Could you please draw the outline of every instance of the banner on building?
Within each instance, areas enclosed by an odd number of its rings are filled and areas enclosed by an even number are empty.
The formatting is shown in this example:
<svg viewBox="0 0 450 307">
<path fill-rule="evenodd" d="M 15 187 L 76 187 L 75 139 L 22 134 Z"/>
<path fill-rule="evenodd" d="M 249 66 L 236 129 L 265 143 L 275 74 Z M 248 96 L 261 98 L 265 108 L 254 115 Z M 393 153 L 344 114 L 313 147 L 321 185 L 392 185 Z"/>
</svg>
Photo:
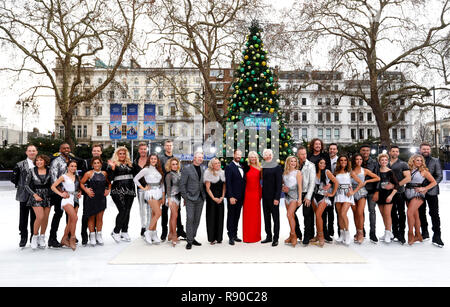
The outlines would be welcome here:
<svg viewBox="0 0 450 307">
<path fill-rule="evenodd" d="M 121 139 L 122 133 L 122 105 L 120 104 L 111 104 L 110 107 L 110 130 L 109 128 L 110 139 L 117 140 L 117 139 Z"/>
<path fill-rule="evenodd" d="M 155 138 L 155 131 L 156 127 L 155 116 L 155 105 L 151 104 L 145 104 L 144 107 L 144 133 L 143 138 L 149 140 L 154 140 Z"/>
<path fill-rule="evenodd" d="M 128 104 L 127 107 L 127 139 L 132 140 L 134 140 L 138 138 L 138 105 L 136 104 Z"/>
</svg>

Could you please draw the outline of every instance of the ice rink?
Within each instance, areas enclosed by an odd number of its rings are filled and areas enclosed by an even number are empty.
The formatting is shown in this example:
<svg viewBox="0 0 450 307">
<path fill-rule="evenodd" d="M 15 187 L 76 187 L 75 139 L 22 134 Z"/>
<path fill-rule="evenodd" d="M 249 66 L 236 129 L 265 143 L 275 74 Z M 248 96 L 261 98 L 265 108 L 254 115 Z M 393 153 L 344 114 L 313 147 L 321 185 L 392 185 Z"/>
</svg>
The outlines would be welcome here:
<svg viewBox="0 0 450 307">
<path fill-rule="evenodd" d="M 358 287 L 371 286 L 450 286 L 450 211 L 448 204 L 450 197 L 450 184 L 441 184 L 440 205 L 440 213 L 442 228 L 442 239 L 445 244 L 444 248 L 439 248 L 432 245 L 431 240 L 423 243 L 403 246 L 396 242 L 372 244 L 367 239 L 362 245 L 350 244 L 350 248 L 368 261 L 363 264 L 340 264 L 330 263 L 312 264 L 308 263 L 216 264 L 117 265 L 107 264 L 131 243 L 115 243 L 110 235 L 117 212 L 116 206 L 108 196 L 108 207 L 104 216 L 103 236 L 105 240 L 105 246 L 85 247 L 79 246 L 75 252 L 69 249 L 50 249 L 33 251 L 28 243 L 26 249 L 20 249 L 18 245 L 20 239 L 18 230 L 19 212 L 19 204 L 15 200 L 15 189 L 10 182 L 0 182 L 0 195 L 2 212 L 0 216 L 0 224 L 3 230 L 0 246 L 0 286 L 144 286 L 198 286 L 203 287 L 220 286 L 250 287 L 281 286 L 354 286 Z M 133 240 L 141 240 L 138 206 L 136 199 L 131 212 L 129 234 Z M 281 222 L 280 245 L 289 234 L 285 208 L 282 204 L 280 212 Z M 203 216 L 197 237 L 201 243 L 207 244 L 205 220 Z M 377 232 L 378 238 L 385 232 L 381 216 L 377 210 Z M 277 252 L 277 248 L 261 244 L 261 252 Z M 59 241 L 65 226 L 65 220 L 62 218 L 58 235 Z M 81 240 L 80 232 L 81 214 L 80 210 L 76 236 Z M 352 237 L 355 232 L 351 210 L 349 215 Z M 184 249 L 186 244 L 182 241 L 176 248 Z M 225 228 L 223 244 L 228 244 Z M 298 214 L 303 227 L 303 218 L 299 209 Z M 299 253 L 306 247 L 296 246 Z M 185 211 L 183 207 L 182 216 L 185 225 Z M 432 236 L 430 217 L 429 222 L 429 231 Z M 327 252 L 327 244 L 321 251 Z M 368 221 L 366 217 L 366 230 L 368 231 Z M 319 248 L 314 245 L 305 248 Z M 160 236 L 160 227 L 158 222 L 158 233 Z M 238 233 L 241 238 L 241 225 Z"/>
</svg>

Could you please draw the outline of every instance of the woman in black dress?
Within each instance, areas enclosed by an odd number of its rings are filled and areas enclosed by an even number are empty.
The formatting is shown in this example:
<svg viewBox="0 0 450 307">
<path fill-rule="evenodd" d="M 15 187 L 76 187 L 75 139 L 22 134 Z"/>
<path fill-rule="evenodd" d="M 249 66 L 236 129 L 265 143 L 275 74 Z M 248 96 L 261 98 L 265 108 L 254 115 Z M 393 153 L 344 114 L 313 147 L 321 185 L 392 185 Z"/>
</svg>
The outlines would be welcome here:
<svg viewBox="0 0 450 307">
<path fill-rule="evenodd" d="M 214 158 L 209 161 L 208 168 L 204 174 L 204 181 L 207 194 L 206 197 L 206 220 L 208 241 L 212 244 L 221 243 L 223 239 L 224 211 L 224 206 L 223 202 L 226 188 L 225 181 L 225 174 L 221 167 L 221 162 L 216 158 Z"/>
<path fill-rule="evenodd" d="M 391 212 L 393 203 L 392 203 L 394 195 L 396 194 L 398 187 L 398 181 L 395 175 L 392 170 L 387 167 L 389 160 L 389 156 L 386 154 L 380 154 L 378 157 L 378 161 L 380 165 L 380 180 L 377 193 L 378 197 L 374 194 L 374 199 L 377 203 L 385 225 L 385 234 L 379 239 L 384 241 L 389 244 L 394 237 L 391 231 L 392 227 L 392 223 Z"/>
<path fill-rule="evenodd" d="M 104 244 L 102 236 L 103 215 L 106 208 L 106 196 L 110 193 L 111 185 L 107 178 L 107 172 L 101 170 L 102 166 L 102 160 L 98 157 L 94 157 L 91 161 L 92 170 L 86 172 L 80 182 L 80 186 L 87 196 L 83 211 L 83 215 L 88 216 L 88 227 L 90 232 L 89 239 L 91 246 L 95 246 L 98 241 L 99 246 Z"/>
<path fill-rule="evenodd" d="M 133 165 L 131 161 L 128 149 L 123 146 L 117 148 L 111 160 L 107 161 L 111 171 L 111 179 L 112 183 L 111 190 L 111 196 L 119 212 L 116 218 L 115 227 L 111 235 L 117 244 L 122 240 L 128 242 L 132 241 L 128 234 L 128 226 L 130 217 L 130 213 L 133 202 L 136 195 L 135 186 L 133 179 Z"/>
<path fill-rule="evenodd" d="M 33 249 L 46 247 L 46 241 L 45 234 L 48 223 L 48 220 L 51 206 L 50 205 L 50 198 L 51 176 L 48 167 L 49 161 L 50 161 L 48 157 L 44 155 L 37 155 L 35 162 L 35 166 L 27 175 L 25 187 L 30 196 L 26 205 L 31 207 L 36 215 L 36 219 L 34 223 L 33 234 L 31 245 Z M 39 228 L 40 230 L 40 236 L 39 233 Z"/>
</svg>

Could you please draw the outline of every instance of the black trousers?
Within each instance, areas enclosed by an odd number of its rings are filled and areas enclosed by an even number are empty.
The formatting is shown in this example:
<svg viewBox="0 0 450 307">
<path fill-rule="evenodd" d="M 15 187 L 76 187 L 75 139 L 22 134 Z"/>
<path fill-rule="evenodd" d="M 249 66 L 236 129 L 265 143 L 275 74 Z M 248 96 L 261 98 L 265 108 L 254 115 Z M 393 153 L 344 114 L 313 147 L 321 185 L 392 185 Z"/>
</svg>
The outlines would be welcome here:
<svg viewBox="0 0 450 307">
<path fill-rule="evenodd" d="M 399 236 L 404 237 L 405 233 L 406 222 L 405 205 L 406 198 L 404 193 L 396 193 L 393 198 L 393 204 L 391 212 L 392 224 L 393 235 L 398 238 Z"/>
<path fill-rule="evenodd" d="M 64 211 L 61 207 L 61 202 L 62 198 L 58 195 L 53 193 L 51 196 L 50 202 L 54 209 L 54 214 L 52 219 L 50 233 L 49 240 L 57 240 L 57 234 L 60 222 L 62 216 Z"/>
<path fill-rule="evenodd" d="M 229 239 L 233 239 L 237 238 L 238 226 L 242 208 L 243 202 L 242 200 L 238 200 L 233 206 L 230 202 L 230 199 L 227 199 L 227 231 Z"/>
<path fill-rule="evenodd" d="M 130 213 L 133 202 L 135 196 L 119 194 L 116 194 L 111 196 L 119 212 L 116 218 L 114 232 L 117 234 L 121 232 L 128 232 L 128 226 L 130 217 Z"/>
<path fill-rule="evenodd" d="M 168 221 L 169 217 L 168 215 L 169 207 L 164 205 L 162 207 L 161 216 L 162 236 L 166 237 L 168 232 Z M 177 227 L 177 235 L 180 236 L 185 236 L 184 225 L 183 227 L 181 216 L 181 203 L 179 207 L 178 205 Z"/>
<path fill-rule="evenodd" d="M 223 201 L 221 204 L 217 204 L 208 197 L 206 204 L 206 222 L 208 242 L 216 241 L 221 242 L 223 239 L 224 215 L 224 206 Z"/>
<path fill-rule="evenodd" d="M 280 222 L 279 205 L 273 205 L 274 199 L 270 199 L 264 198 L 262 199 L 263 203 L 263 211 L 265 227 L 266 236 L 268 239 L 272 239 L 274 241 L 278 241 L 279 237 L 280 226 Z M 273 231 L 273 237 L 272 234 L 272 228 L 271 223 L 272 219 L 274 224 Z"/>
<path fill-rule="evenodd" d="M 28 220 L 31 222 L 29 223 L 30 229 L 31 234 L 33 234 L 34 224 L 36 217 L 34 211 L 31 206 L 26 206 L 27 202 L 20 202 L 19 224 L 19 229 L 21 238 L 28 238 Z"/>
<path fill-rule="evenodd" d="M 419 208 L 419 215 L 421 223 L 421 227 L 422 233 L 428 233 L 428 224 L 426 215 L 426 203 L 428 206 L 429 210 L 429 214 L 431 218 L 433 234 L 439 236 L 441 235 L 440 222 L 438 203 L 438 195 L 426 195 L 425 201 Z"/>
<path fill-rule="evenodd" d="M 302 233 L 300 229 L 300 224 L 296 213 L 297 211 L 300 207 L 297 207 L 295 211 L 294 217 L 295 219 L 295 231 L 296 235 L 300 240 L 302 237 Z M 302 200 L 304 200 L 306 195 L 306 193 L 302 193 Z M 304 202 L 303 205 L 301 206 L 304 206 Z"/>
<path fill-rule="evenodd" d="M 330 200 L 333 205 L 329 206 L 326 207 L 322 215 L 323 224 L 323 228 L 324 234 L 331 236 L 335 235 L 334 234 L 334 197 L 330 198 Z"/>
</svg>

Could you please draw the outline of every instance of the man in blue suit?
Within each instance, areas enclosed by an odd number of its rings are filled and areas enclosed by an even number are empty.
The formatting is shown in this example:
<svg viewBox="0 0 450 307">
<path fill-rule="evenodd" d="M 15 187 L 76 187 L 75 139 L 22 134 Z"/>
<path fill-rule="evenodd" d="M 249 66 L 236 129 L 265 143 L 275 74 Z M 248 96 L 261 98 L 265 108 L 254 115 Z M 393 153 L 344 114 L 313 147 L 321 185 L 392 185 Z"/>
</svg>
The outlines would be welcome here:
<svg viewBox="0 0 450 307">
<path fill-rule="evenodd" d="M 226 166 L 225 171 L 226 188 L 227 206 L 227 228 L 229 239 L 229 244 L 233 245 L 237 242 L 243 241 L 237 237 L 237 232 L 239 220 L 244 199 L 245 187 L 245 180 L 244 171 L 240 162 L 243 153 L 239 150 L 235 150 L 232 162 Z"/>
</svg>

